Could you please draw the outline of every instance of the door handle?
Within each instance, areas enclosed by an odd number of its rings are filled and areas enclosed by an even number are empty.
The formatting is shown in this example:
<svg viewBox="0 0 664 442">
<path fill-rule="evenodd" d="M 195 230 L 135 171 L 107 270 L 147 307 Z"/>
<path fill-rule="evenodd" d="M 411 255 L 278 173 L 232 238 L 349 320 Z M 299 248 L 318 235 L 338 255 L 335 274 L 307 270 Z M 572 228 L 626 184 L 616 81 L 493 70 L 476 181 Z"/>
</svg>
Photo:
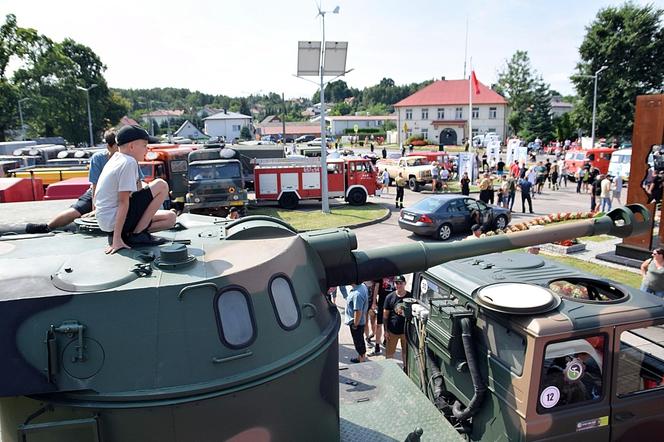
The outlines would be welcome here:
<svg viewBox="0 0 664 442">
<path fill-rule="evenodd" d="M 614 416 L 615 421 L 622 422 L 630 419 L 634 417 L 634 413 L 630 412 L 619 412 L 621 413 L 616 413 Z"/>
</svg>

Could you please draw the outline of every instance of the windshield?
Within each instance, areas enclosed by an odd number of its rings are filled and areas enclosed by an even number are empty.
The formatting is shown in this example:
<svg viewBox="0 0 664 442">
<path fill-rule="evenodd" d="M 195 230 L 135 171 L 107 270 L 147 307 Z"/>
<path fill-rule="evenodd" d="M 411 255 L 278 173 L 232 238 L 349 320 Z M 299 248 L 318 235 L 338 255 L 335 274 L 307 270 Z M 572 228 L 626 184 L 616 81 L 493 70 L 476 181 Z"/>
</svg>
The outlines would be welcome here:
<svg viewBox="0 0 664 442">
<path fill-rule="evenodd" d="M 141 175 L 144 177 L 152 177 L 153 168 L 151 164 L 142 164 L 140 165 L 139 166 Z"/>
<path fill-rule="evenodd" d="M 189 179 L 196 181 L 218 179 L 241 179 L 241 172 L 239 164 L 235 163 L 221 163 L 219 164 L 190 165 L 189 170 Z"/>
<path fill-rule="evenodd" d="M 423 159 L 419 158 L 409 158 L 407 161 L 407 165 L 410 166 L 418 166 L 423 165 Z"/>
<path fill-rule="evenodd" d="M 445 202 L 435 198 L 425 198 L 411 207 L 414 209 L 422 212 L 429 213 L 437 211 Z"/>
<path fill-rule="evenodd" d="M 631 155 L 618 155 L 614 154 L 611 158 L 610 162 L 613 164 L 626 164 L 630 162 L 631 160 Z"/>
</svg>

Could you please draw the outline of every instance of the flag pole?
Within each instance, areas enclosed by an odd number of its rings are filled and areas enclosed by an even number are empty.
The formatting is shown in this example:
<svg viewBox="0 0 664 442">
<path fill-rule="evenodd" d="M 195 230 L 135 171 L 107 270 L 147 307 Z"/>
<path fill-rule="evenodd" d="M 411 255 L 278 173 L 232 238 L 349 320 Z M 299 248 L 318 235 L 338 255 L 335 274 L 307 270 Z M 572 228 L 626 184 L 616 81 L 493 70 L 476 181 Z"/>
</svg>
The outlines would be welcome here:
<svg viewBox="0 0 664 442">
<path fill-rule="evenodd" d="M 470 59 L 470 69 L 471 73 L 468 78 L 469 103 L 468 124 L 468 128 L 469 152 L 474 150 L 473 140 L 472 133 L 472 82 L 471 78 L 473 70 L 472 63 L 472 56 Z"/>
</svg>

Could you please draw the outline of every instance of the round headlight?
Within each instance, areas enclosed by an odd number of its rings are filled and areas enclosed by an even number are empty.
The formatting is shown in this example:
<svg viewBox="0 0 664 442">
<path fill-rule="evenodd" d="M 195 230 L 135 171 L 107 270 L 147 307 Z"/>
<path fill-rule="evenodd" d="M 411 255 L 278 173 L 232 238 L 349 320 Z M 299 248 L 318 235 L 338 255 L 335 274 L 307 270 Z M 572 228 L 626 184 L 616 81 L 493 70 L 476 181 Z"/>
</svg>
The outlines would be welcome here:
<svg viewBox="0 0 664 442">
<path fill-rule="evenodd" d="M 239 198 L 239 196 L 237 195 L 233 195 L 233 200 L 238 200 Z"/>
<path fill-rule="evenodd" d="M 196 203 L 200 203 L 200 198 L 196 197 L 195 199 L 194 197 L 194 202 Z"/>
<path fill-rule="evenodd" d="M 146 153 L 145 158 L 147 160 L 152 161 L 157 159 L 158 157 L 158 153 L 153 151 L 150 151 Z"/>
<path fill-rule="evenodd" d="M 233 187 L 229 187 L 228 190 L 229 193 L 235 193 L 236 189 Z"/>
</svg>

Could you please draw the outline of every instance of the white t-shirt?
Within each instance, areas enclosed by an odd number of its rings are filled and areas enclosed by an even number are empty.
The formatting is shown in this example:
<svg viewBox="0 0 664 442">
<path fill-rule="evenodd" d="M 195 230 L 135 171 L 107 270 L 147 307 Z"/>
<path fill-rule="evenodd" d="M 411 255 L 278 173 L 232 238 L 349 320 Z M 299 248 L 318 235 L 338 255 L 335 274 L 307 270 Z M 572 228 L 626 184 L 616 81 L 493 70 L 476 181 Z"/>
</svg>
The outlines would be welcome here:
<svg viewBox="0 0 664 442">
<path fill-rule="evenodd" d="M 96 216 L 98 222 L 101 229 L 106 232 L 113 232 L 116 219 L 117 209 L 119 205 L 119 196 L 118 192 L 124 191 L 137 192 L 138 170 L 138 164 L 136 160 L 130 156 L 119 152 L 109 159 L 100 176 L 97 185 L 95 198 Z"/>
</svg>

